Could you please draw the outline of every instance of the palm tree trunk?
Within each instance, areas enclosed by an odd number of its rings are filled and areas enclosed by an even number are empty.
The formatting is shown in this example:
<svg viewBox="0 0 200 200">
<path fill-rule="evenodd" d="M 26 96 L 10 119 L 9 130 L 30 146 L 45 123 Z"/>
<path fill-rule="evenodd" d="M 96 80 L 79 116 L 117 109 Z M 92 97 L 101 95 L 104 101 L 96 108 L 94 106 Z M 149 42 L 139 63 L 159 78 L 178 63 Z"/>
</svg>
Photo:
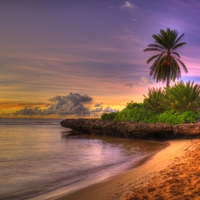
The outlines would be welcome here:
<svg viewBox="0 0 200 200">
<path fill-rule="evenodd" d="M 169 87 L 170 81 L 168 76 L 167 80 L 166 87 Z"/>
</svg>

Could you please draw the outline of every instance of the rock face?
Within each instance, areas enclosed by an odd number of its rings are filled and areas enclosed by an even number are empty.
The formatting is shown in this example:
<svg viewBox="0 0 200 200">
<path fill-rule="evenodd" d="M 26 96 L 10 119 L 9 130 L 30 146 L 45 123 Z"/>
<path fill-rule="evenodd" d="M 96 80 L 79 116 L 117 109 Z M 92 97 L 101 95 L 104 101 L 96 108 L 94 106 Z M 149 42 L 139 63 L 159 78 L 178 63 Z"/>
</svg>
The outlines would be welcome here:
<svg viewBox="0 0 200 200">
<path fill-rule="evenodd" d="M 170 125 L 164 124 L 150 124 L 142 123 L 126 122 L 122 122 L 104 121 L 93 119 L 67 119 L 61 122 L 61 126 L 73 129 L 73 130 L 84 133 L 95 135 L 102 135 L 118 137 L 133 138 L 143 138 L 162 137 L 167 137 L 172 134 L 172 128 Z"/>
<path fill-rule="evenodd" d="M 185 136 L 183 135 L 188 136 L 186 135 L 195 136 L 200 135 L 200 123 L 192 123 L 188 124 L 184 124 L 174 125 L 172 129 L 175 136 L 176 135 L 181 135 Z"/>
<path fill-rule="evenodd" d="M 68 119 L 61 121 L 61 126 L 66 127 L 79 132 L 82 133 L 90 134 L 95 135 L 101 135 L 117 137 L 134 138 L 146 139 L 159 138 L 174 138 L 194 136 L 200 136 L 200 123 L 192 123 L 176 125 L 172 126 L 173 125 L 159 123 L 155 124 L 148 124 L 140 122 L 141 123 L 129 122 L 121 122 L 105 121 L 94 119 Z"/>
</svg>

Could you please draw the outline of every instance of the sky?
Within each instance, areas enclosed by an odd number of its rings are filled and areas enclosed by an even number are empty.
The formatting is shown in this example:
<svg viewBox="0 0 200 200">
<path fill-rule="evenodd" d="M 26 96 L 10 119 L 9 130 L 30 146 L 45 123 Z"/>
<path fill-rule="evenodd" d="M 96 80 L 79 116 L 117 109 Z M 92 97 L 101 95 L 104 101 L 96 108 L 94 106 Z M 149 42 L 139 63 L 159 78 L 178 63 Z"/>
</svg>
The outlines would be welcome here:
<svg viewBox="0 0 200 200">
<path fill-rule="evenodd" d="M 165 83 L 158 83 L 149 76 L 150 64 L 145 63 L 152 53 L 143 51 L 149 43 L 154 43 L 153 34 L 158 34 L 160 30 L 169 28 L 178 31 L 179 35 L 185 34 L 181 41 L 188 43 L 177 50 L 188 69 L 187 75 L 182 69 L 181 80 L 186 81 L 190 80 L 200 84 L 200 2 L 196 0 L 131 0 L 127 1 L 119 0 L 16 0 L 0 0 L 0 106 L 0 118 L 18 117 L 47 118 L 98 117 L 105 112 L 115 112 L 123 109 L 130 101 L 141 103 L 151 87 L 164 87 Z"/>
</svg>

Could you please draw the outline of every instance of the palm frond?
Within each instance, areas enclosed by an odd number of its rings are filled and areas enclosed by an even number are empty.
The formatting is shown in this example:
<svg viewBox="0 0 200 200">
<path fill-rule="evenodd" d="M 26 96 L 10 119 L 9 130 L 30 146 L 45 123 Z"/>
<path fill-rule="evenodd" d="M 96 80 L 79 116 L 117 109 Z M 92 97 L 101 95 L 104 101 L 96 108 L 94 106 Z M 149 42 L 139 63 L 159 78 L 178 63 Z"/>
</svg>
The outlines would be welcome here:
<svg viewBox="0 0 200 200">
<path fill-rule="evenodd" d="M 178 44 L 177 44 L 171 49 L 173 50 L 177 49 L 177 48 L 182 46 L 186 44 L 187 43 L 183 42 Z"/>
<path fill-rule="evenodd" d="M 160 56 L 160 54 L 156 54 L 158 55 L 155 55 L 151 57 L 147 60 L 147 64 L 149 64 L 151 61 Z"/>
<path fill-rule="evenodd" d="M 182 66 L 186 74 L 188 72 L 187 68 L 183 62 L 179 59 L 177 59 L 178 61 Z"/>
<path fill-rule="evenodd" d="M 180 57 L 180 55 L 176 52 L 172 52 L 172 54 L 176 55 L 179 59 Z"/>
<path fill-rule="evenodd" d="M 162 50 L 158 48 L 154 47 L 156 48 L 152 47 L 148 47 L 150 48 L 146 48 L 143 50 L 144 52 L 149 51 L 157 51 L 162 52 Z"/>
<path fill-rule="evenodd" d="M 159 44 L 149 44 L 148 47 L 155 47 L 159 49 L 165 50 L 165 48 Z"/>
<path fill-rule="evenodd" d="M 185 34 L 183 34 L 185 33 L 181 34 L 181 36 L 180 36 L 176 39 L 175 44 L 176 45 L 179 41 Z"/>
</svg>

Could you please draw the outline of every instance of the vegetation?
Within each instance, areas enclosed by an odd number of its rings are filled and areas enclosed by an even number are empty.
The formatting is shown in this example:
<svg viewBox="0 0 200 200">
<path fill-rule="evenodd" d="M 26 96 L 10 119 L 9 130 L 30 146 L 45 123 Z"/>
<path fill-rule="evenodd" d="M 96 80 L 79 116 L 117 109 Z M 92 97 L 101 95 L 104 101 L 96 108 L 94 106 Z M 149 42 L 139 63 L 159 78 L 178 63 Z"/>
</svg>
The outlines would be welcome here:
<svg viewBox="0 0 200 200">
<path fill-rule="evenodd" d="M 122 110 L 123 111 L 117 113 L 114 119 L 114 121 L 129 121 L 140 122 L 155 123 L 156 121 L 156 112 L 151 110 L 146 109 L 145 104 L 143 103 L 136 103 L 130 102 L 132 103 L 127 104 L 126 108 Z"/>
<path fill-rule="evenodd" d="M 155 80 L 156 78 L 156 82 L 166 82 L 167 87 L 169 87 L 170 81 L 175 81 L 176 79 L 181 77 L 181 73 L 180 66 L 182 66 L 182 67 L 187 74 L 187 69 L 184 63 L 180 60 L 180 56 L 175 50 L 180 47 L 186 44 L 185 42 L 180 42 L 179 44 L 180 39 L 185 35 L 183 34 L 178 37 L 178 32 L 175 30 L 171 30 L 168 28 L 165 32 L 162 28 L 160 31 L 160 34 L 155 34 L 152 36 L 155 40 L 155 44 L 149 44 L 147 48 L 144 49 L 145 53 L 147 51 L 153 51 L 157 53 L 158 54 L 154 55 L 147 60 L 147 64 L 148 64 L 152 61 L 154 61 L 151 67 L 150 68 L 150 74 Z"/>
<path fill-rule="evenodd" d="M 166 94 L 162 101 L 161 100 L 161 105 L 165 110 L 172 109 L 176 111 L 182 112 L 187 111 L 196 111 L 199 107 L 200 109 L 200 87 L 198 84 L 194 84 L 194 82 L 190 82 L 190 81 L 185 83 L 185 85 L 183 81 L 181 81 L 177 83 L 172 87 L 166 88 Z"/>
<path fill-rule="evenodd" d="M 160 103 L 163 99 L 164 98 L 166 93 L 164 89 L 158 88 L 159 89 L 151 88 L 153 89 L 149 89 L 148 96 L 147 98 L 144 94 L 145 99 L 144 100 L 145 105 L 147 109 L 156 111 L 156 113 L 160 113 L 164 110 L 163 109 Z"/>
<path fill-rule="evenodd" d="M 173 125 L 178 124 L 188 123 L 192 123 L 196 122 L 196 118 L 197 119 L 199 115 L 198 112 L 187 111 L 181 112 L 177 111 L 177 112 L 173 110 L 168 110 L 170 111 L 166 111 L 162 113 L 158 116 L 157 122 L 160 123 L 164 123 Z"/>
<path fill-rule="evenodd" d="M 128 103 L 126 107 L 122 111 L 115 113 L 110 113 L 108 114 L 104 113 L 101 118 L 102 120 L 125 121 L 129 121 L 151 123 L 166 123 L 174 125 L 175 124 L 195 122 L 200 115 L 198 110 L 200 107 L 200 86 L 189 81 L 185 83 L 181 81 L 170 87 L 163 89 L 154 89 L 156 88 L 149 89 L 148 96 L 145 96 L 144 103 L 136 103 L 132 102 Z"/>
<path fill-rule="evenodd" d="M 103 113 L 101 117 L 102 120 L 114 120 L 114 119 L 117 114 L 116 112 L 113 112 L 109 113 Z"/>
<path fill-rule="evenodd" d="M 167 87 L 163 89 L 161 88 L 153 88 L 149 89 L 148 94 L 144 99 L 143 103 L 136 103 L 132 102 L 128 103 L 126 107 L 122 111 L 115 113 L 103 114 L 101 117 L 102 120 L 125 121 L 143 122 L 150 123 L 166 123 L 174 125 L 175 124 L 194 122 L 200 117 L 200 85 L 194 83 L 189 81 L 185 83 L 182 81 L 176 83 L 172 86 L 170 86 L 170 81 L 175 81 L 176 79 L 181 77 L 181 71 L 180 67 L 182 67 L 187 74 L 187 69 L 184 63 L 180 59 L 180 55 L 175 51 L 180 47 L 186 44 L 185 42 L 179 42 L 184 35 L 178 36 L 178 32 L 175 30 L 170 30 L 169 28 L 165 31 L 161 29 L 159 35 L 152 35 L 156 42 L 153 44 L 149 44 L 147 48 L 143 51 L 153 51 L 158 53 L 147 60 L 148 65 L 152 61 L 154 62 L 150 68 L 150 75 L 158 82 L 166 82 Z"/>
</svg>

